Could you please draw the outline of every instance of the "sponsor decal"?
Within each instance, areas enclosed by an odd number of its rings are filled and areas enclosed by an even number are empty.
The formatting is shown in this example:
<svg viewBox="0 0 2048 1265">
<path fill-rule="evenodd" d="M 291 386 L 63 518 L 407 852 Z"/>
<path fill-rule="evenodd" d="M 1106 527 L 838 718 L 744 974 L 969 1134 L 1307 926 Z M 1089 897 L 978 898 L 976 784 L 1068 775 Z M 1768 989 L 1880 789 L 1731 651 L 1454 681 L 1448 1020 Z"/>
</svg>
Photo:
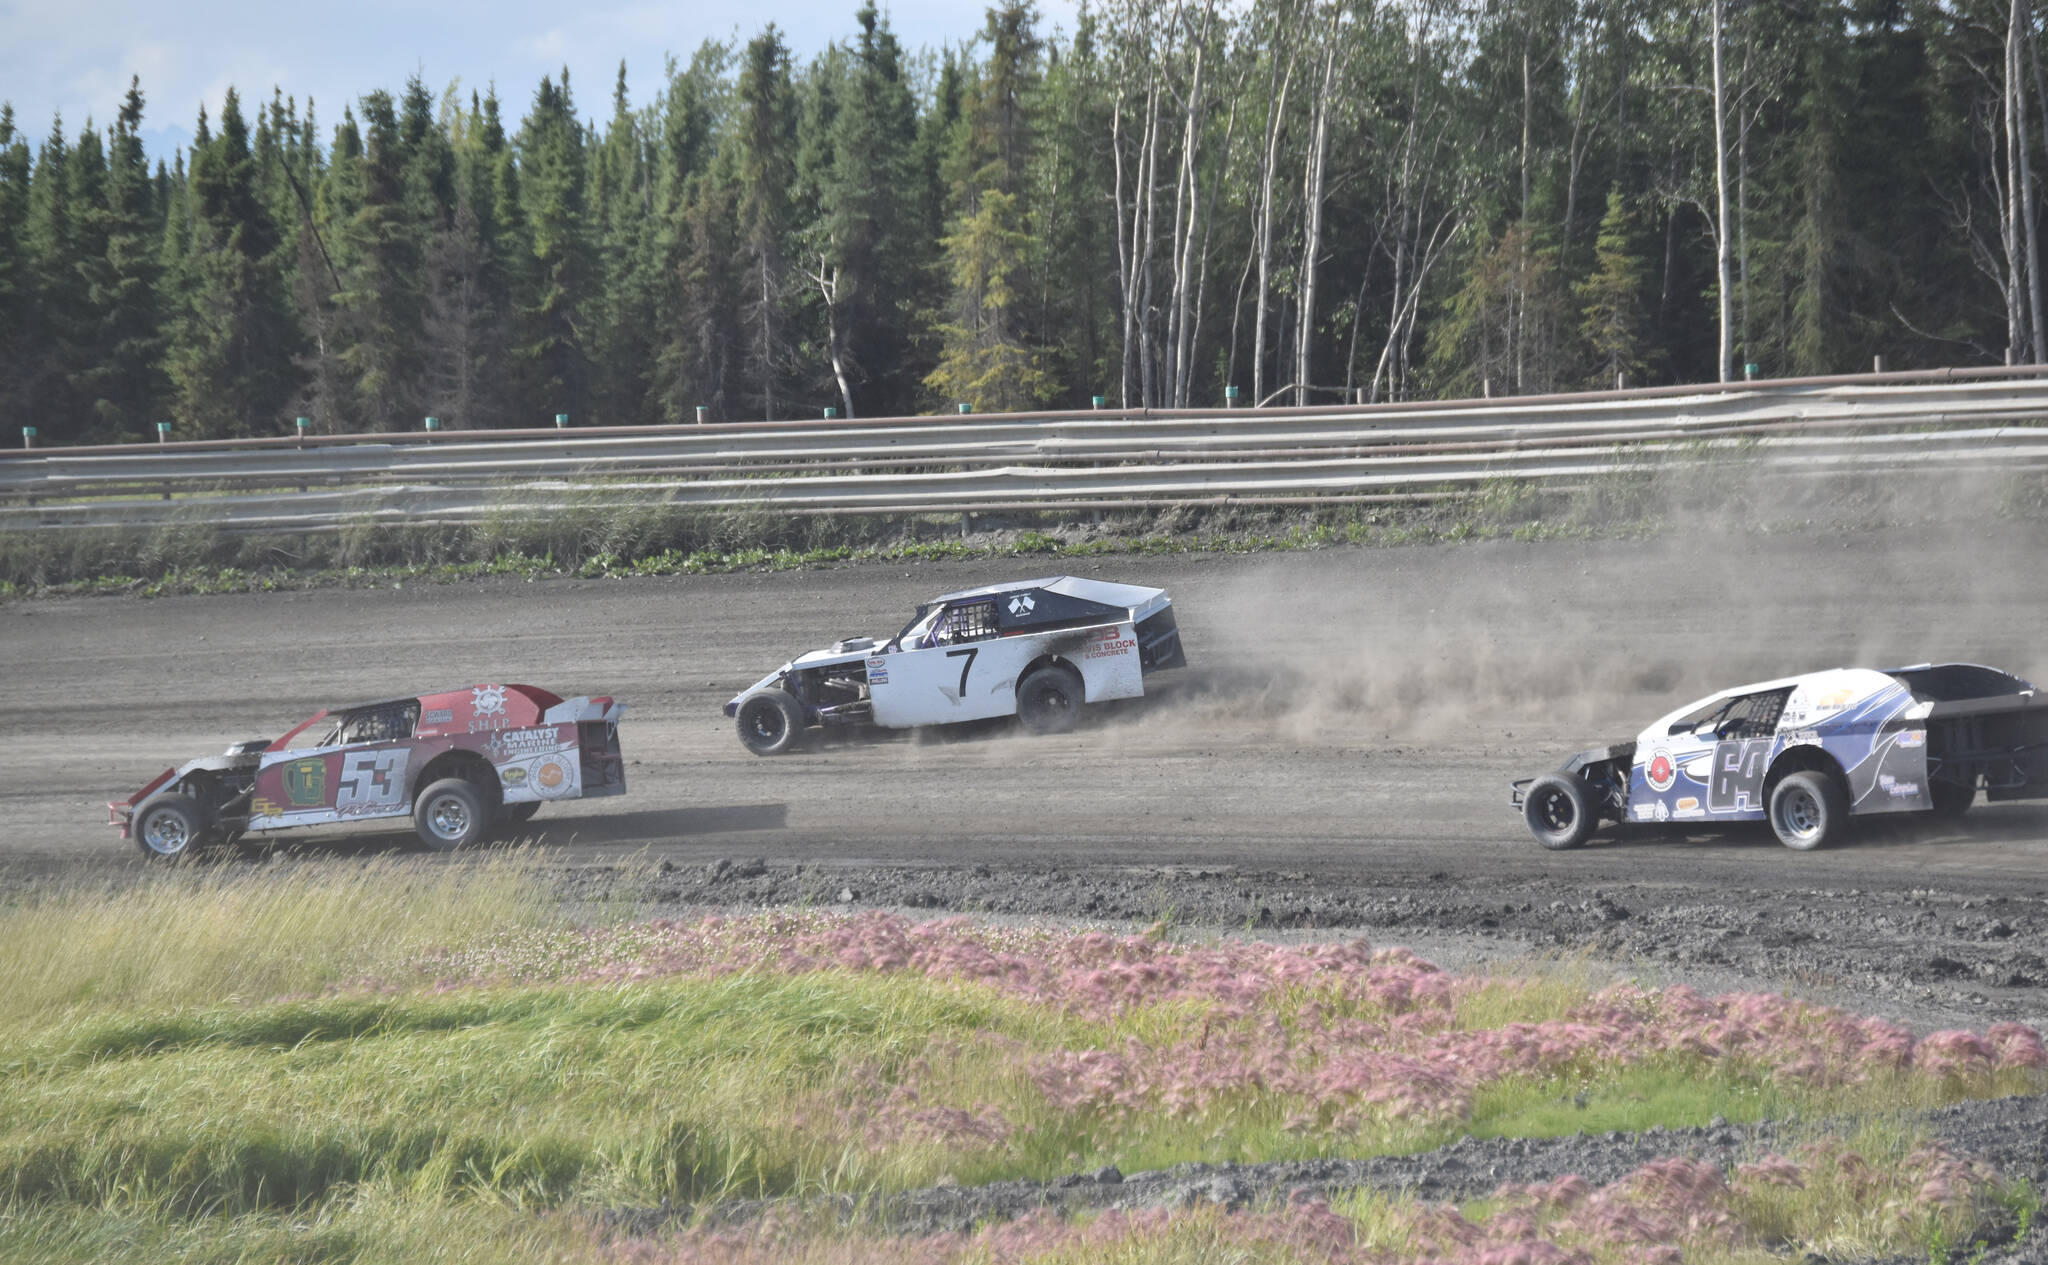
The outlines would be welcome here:
<svg viewBox="0 0 2048 1265">
<path fill-rule="evenodd" d="M 427 726 L 451 723 L 453 718 L 452 708 L 437 708 L 435 709 L 427 709 L 422 713 L 421 724 Z"/>
<path fill-rule="evenodd" d="M 411 752 L 409 748 L 398 747 L 385 749 L 350 752 L 343 757 L 341 773 L 336 786 L 335 808 L 349 816 L 349 810 L 379 809 L 396 804 L 403 798 L 405 778 Z"/>
<path fill-rule="evenodd" d="M 555 726 L 502 730 L 494 732 L 486 744 L 497 762 L 560 750 L 567 745 L 560 737 Z"/>
<path fill-rule="evenodd" d="M 548 755 L 534 762 L 530 767 L 530 782 L 543 798 L 558 798 L 571 793 L 575 790 L 575 770 L 562 755 Z"/>
<path fill-rule="evenodd" d="M 1812 729 L 1799 729 L 1787 734 L 1787 744 L 1820 744 L 1822 739 L 1818 732 Z"/>
<path fill-rule="evenodd" d="M 1839 711 L 1856 698 L 1858 692 L 1852 687 L 1844 687 L 1815 697 L 1813 701 L 1814 710 L 1818 712 L 1828 712 Z"/>
<path fill-rule="evenodd" d="M 1916 749 L 1924 747 L 1926 740 L 1926 732 L 1922 730 L 1903 730 L 1898 733 L 1896 746 L 1902 749 Z"/>
<path fill-rule="evenodd" d="M 1670 813 L 1665 803 L 1660 800 L 1653 803 L 1653 815 L 1655 820 L 1662 822 L 1669 819 Z"/>
<path fill-rule="evenodd" d="M 1899 780 L 1890 774 L 1880 774 L 1878 780 L 1880 786 L 1891 798 L 1912 798 L 1920 795 L 1920 784 L 1916 781 Z"/>
<path fill-rule="evenodd" d="M 506 687 L 491 685 L 472 687 L 472 716 L 467 729 L 472 733 L 503 729 L 506 721 Z"/>
<path fill-rule="evenodd" d="M 1644 768 L 1646 780 L 1651 789 L 1661 793 L 1669 790 L 1676 780 L 1677 767 L 1667 751 L 1657 748 Z"/>
<path fill-rule="evenodd" d="M 514 766 L 500 769 L 499 774 L 502 781 L 509 785 L 520 785 L 525 781 L 526 771 L 523 767 Z"/>
<path fill-rule="evenodd" d="M 866 660 L 866 674 L 869 684 L 885 684 L 889 681 L 886 657 L 871 657 Z"/>
<path fill-rule="evenodd" d="M 1674 805 L 1674 811 L 1681 813 L 1696 811 L 1700 808 L 1698 798 L 1689 796 L 1679 798 Z"/>
<path fill-rule="evenodd" d="M 324 804 L 326 797 L 326 764 L 324 759 L 318 757 L 292 761 L 285 766 L 283 780 L 287 801 L 295 807 L 310 807 Z"/>
<path fill-rule="evenodd" d="M 1096 642 L 1087 649 L 1084 657 L 1091 659 L 1116 656 L 1127 652 L 1135 648 L 1137 643 L 1135 638 L 1119 638 L 1113 630 L 1105 639 Z"/>
<path fill-rule="evenodd" d="M 260 817 L 272 817 L 280 815 L 285 811 L 284 806 L 265 797 L 254 797 L 251 804 L 252 815 Z"/>
<path fill-rule="evenodd" d="M 1014 616 L 1021 616 L 1035 610 L 1035 600 L 1027 593 L 1014 595 L 1008 604 L 1009 612 Z"/>
<path fill-rule="evenodd" d="M 337 808 L 335 814 L 338 819 L 363 818 L 395 815 L 403 810 L 403 806 L 389 803 L 357 802 Z"/>
</svg>

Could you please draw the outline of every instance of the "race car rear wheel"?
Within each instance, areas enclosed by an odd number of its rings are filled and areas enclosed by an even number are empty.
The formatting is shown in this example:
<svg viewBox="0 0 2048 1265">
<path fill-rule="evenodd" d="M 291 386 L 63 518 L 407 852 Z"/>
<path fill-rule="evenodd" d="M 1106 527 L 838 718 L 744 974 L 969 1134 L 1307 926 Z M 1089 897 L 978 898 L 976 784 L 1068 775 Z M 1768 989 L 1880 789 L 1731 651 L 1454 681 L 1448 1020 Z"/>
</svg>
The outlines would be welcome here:
<svg viewBox="0 0 2048 1265">
<path fill-rule="evenodd" d="M 1549 850 L 1562 850 L 1580 847 L 1599 826 L 1599 816 L 1586 783 L 1577 776 L 1553 772 L 1538 778 L 1530 786 L 1524 798 L 1525 821 L 1536 840 Z"/>
<path fill-rule="evenodd" d="M 186 795 L 172 795 L 159 800 L 145 808 L 136 821 L 135 837 L 145 858 L 164 860 L 175 859 L 196 849 L 205 831 L 203 815 L 197 802 Z"/>
<path fill-rule="evenodd" d="M 787 691 L 779 690 L 762 690 L 742 700 L 736 711 L 736 727 L 742 743 L 755 754 L 764 756 L 788 753 L 801 745 L 807 724 L 801 706 Z"/>
<path fill-rule="evenodd" d="M 1972 806 L 1976 798 L 1977 790 L 1973 779 L 1968 785 L 1944 780 L 1932 780 L 1928 787 L 1933 815 L 1938 818 L 1953 819 L 1962 817 Z"/>
<path fill-rule="evenodd" d="M 428 786 L 416 799 L 413 813 L 418 837 L 431 850 L 446 851 L 464 847 L 480 840 L 490 827 L 492 815 L 482 795 L 472 783 L 459 777 L 441 779 Z"/>
<path fill-rule="evenodd" d="M 1781 843 L 1794 850 L 1807 851 L 1823 847 L 1837 838 L 1846 824 L 1848 803 L 1839 781 L 1825 772 L 1808 770 L 1791 773 L 1777 783 L 1770 797 L 1768 820 Z"/>
<path fill-rule="evenodd" d="M 1017 688 L 1017 716 L 1024 727 L 1034 733 L 1049 734 L 1064 733 L 1073 728 L 1084 700 L 1083 680 L 1070 668 L 1055 663 L 1034 670 L 1024 677 Z"/>
</svg>

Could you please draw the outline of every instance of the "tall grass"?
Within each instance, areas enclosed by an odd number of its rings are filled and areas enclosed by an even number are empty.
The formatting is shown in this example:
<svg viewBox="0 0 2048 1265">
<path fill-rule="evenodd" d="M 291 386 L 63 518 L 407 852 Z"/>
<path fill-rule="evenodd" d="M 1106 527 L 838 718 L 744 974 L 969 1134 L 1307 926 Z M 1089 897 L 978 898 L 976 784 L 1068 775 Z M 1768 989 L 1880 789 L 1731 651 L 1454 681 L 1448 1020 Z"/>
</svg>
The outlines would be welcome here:
<svg viewBox="0 0 2048 1265">
<path fill-rule="evenodd" d="M 430 951 L 559 922 L 551 898 L 525 859 L 509 856 L 459 868 L 420 861 L 295 862 L 286 870 L 167 868 L 130 887 L 76 884 L 33 892 L 0 910 L 0 1029 L 14 1032 L 76 1012 L 219 1006 L 314 992 L 357 977 L 402 969 Z"/>
</svg>

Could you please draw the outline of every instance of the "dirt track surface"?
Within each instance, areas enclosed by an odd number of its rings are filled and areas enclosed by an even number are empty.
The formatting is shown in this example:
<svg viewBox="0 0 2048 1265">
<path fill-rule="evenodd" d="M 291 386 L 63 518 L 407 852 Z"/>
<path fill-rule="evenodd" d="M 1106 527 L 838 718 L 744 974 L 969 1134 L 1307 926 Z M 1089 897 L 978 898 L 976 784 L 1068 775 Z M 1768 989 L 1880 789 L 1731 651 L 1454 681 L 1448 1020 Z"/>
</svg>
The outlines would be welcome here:
<svg viewBox="0 0 2048 1265">
<path fill-rule="evenodd" d="M 1156 696 L 1106 708 L 1072 735 L 1038 739 L 1001 724 L 918 739 L 836 743 L 764 760 L 744 751 L 719 706 L 790 655 L 852 634 L 894 632 L 919 599 L 1040 569 L 1027 562 L 867 565 L 836 570 L 617 581 L 511 582 L 168 599 L 67 598 L 0 605 L 1 882 L 140 871 L 137 853 L 104 825 L 106 800 L 124 796 L 166 765 L 286 728 L 324 706 L 476 681 L 522 681 L 627 700 L 628 796 L 549 808 L 528 829 L 571 887 L 627 881 L 661 905 L 787 900 L 1278 927 L 1357 928 L 1381 942 L 1455 935 L 1467 943 L 1582 950 L 1655 965 L 1673 979 L 1714 975 L 1880 999 L 1906 1019 L 2048 1016 L 2048 805 L 1981 805 L 1957 826 L 1909 816 L 1863 827 L 1845 848 L 1795 855 L 1763 831 L 1610 830 L 1585 850 L 1551 855 L 1533 844 L 1507 803 L 1507 785 L 1584 746 L 1624 738 L 1676 703 L 1724 686 L 1831 665 L 1970 659 L 2048 680 L 2048 531 L 2017 526 L 1988 533 L 1682 534 L 1642 541 L 1520 543 L 1092 560 L 1080 572 L 1170 588 L 1193 667 L 1154 678 Z M 314 832 L 268 840 L 286 848 L 349 853 L 406 847 L 410 835 Z M 668 873 L 629 879 L 619 863 L 643 853 Z"/>
</svg>

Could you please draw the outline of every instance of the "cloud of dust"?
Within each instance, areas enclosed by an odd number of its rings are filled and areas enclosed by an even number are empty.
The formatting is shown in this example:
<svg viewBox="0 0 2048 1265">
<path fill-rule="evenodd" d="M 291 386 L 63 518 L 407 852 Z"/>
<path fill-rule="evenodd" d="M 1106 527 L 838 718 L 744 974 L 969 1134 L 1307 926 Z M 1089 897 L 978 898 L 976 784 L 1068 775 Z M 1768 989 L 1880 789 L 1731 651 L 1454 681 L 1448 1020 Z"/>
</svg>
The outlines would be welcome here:
<svg viewBox="0 0 2048 1265">
<path fill-rule="evenodd" d="M 1564 741 L 1573 747 L 1628 738 L 1661 713 L 1722 688 L 1834 666 L 1887 666 L 1948 659 L 1989 663 L 2037 681 L 2048 679 L 2048 647 L 2039 633 L 2048 582 L 2048 517 L 2013 513 L 2014 476 L 2005 471 L 1931 469 L 1881 480 L 1792 478 L 1753 462 L 1725 460 L 1633 487 L 1631 517 L 1659 524 L 1654 534 L 1635 538 L 1440 545 L 1264 555 L 1177 582 L 1173 590 L 1192 667 L 1158 691 L 1184 724 L 1262 726 L 1277 741 L 1423 742 Z"/>
</svg>

